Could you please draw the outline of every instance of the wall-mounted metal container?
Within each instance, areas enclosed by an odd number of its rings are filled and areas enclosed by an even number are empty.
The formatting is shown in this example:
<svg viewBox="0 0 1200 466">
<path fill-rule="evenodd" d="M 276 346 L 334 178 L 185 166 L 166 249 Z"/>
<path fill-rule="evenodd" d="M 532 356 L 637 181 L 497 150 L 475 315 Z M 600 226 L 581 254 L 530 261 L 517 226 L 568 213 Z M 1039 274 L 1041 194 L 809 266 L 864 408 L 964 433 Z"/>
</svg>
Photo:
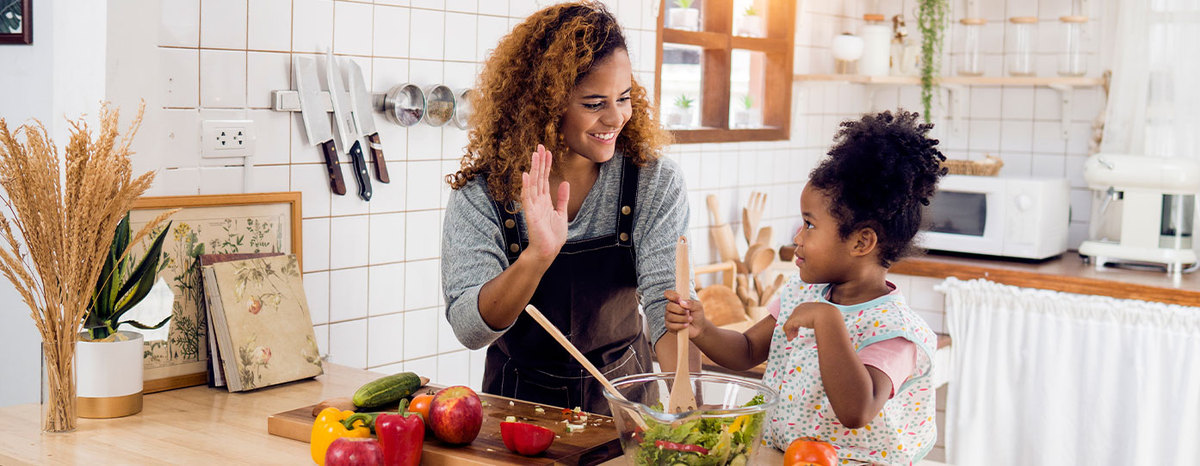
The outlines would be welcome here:
<svg viewBox="0 0 1200 466">
<path fill-rule="evenodd" d="M 426 124 L 436 127 L 441 127 L 453 119 L 455 107 L 455 94 L 450 88 L 444 85 L 439 84 L 430 86 L 425 89 L 425 93 L 427 101 L 426 106 L 426 114 L 424 120 Z"/>
<path fill-rule="evenodd" d="M 420 122 L 426 115 L 427 102 L 425 92 L 419 87 L 413 84 L 405 84 L 392 87 L 384 97 L 384 112 L 388 120 L 401 126 L 410 127 Z"/>
<path fill-rule="evenodd" d="M 473 92 L 469 87 L 455 92 L 456 101 L 453 121 L 455 126 L 461 129 L 468 129 L 469 124 L 469 120 L 472 110 L 470 99 Z"/>
</svg>

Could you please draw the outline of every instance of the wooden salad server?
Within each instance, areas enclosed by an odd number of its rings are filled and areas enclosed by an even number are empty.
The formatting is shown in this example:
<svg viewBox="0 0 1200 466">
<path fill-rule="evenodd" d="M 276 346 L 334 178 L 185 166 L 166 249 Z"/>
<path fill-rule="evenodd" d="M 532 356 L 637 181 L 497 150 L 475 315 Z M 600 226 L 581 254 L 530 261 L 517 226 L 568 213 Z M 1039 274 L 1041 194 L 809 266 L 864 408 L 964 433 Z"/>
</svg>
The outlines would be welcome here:
<svg viewBox="0 0 1200 466">
<path fill-rule="evenodd" d="M 689 375 L 689 349 L 690 343 L 687 330 L 677 332 L 677 366 L 668 401 L 668 413 L 679 413 L 696 409 L 696 401 Z M 680 236 L 676 246 L 676 284 L 675 289 L 682 299 L 690 299 L 690 273 L 687 241 L 684 236 Z"/>
</svg>

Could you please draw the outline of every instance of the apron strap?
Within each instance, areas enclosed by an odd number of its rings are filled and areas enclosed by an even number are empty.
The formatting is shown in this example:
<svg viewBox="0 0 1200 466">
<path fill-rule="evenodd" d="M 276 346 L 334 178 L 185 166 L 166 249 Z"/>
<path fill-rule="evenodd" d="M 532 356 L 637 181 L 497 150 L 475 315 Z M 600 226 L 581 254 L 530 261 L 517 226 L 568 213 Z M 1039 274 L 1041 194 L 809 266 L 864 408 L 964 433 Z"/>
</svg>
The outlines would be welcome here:
<svg viewBox="0 0 1200 466">
<path fill-rule="evenodd" d="M 630 157 L 622 157 L 621 189 L 618 200 L 616 238 L 618 245 L 625 247 L 633 247 L 634 211 L 636 207 L 639 170 Z M 522 237 L 518 212 L 515 208 L 515 201 L 506 204 L 493 200 L 493 205 L 500 220 L 505 246 L 505 252 L 510 264 L 516 261 L 520 254 L 527 246 L 528 240 Z M 594 246 L 590 244 L 580 245 L 582 249 L 589 249 Z M 608 241 L 607 237 L 598 239 Z M 591 242 L 597 239 L 583 241 Z"/>
</svg>

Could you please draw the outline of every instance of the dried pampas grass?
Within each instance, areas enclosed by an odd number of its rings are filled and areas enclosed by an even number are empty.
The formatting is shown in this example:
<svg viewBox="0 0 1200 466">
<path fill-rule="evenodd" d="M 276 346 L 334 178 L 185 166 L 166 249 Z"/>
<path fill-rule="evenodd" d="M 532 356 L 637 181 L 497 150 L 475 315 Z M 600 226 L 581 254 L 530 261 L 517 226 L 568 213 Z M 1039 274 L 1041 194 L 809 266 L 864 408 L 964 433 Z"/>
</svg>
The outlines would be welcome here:
<svg viewBox="0 0 1200 466">
<path fill-rule="evenodd" d="M 132 178 L 129 146 L 142 120 L 144 104 L 123 137 L 118 141 L 118 111 L 104 104 L 99 111 L 100 128 L 95 138 L 84 119 L 71 122 L 70 137 L 63 160 L 42 123 L 22 125 L 11 133 L 4 119 L 0 119 L 0 198 L 9 211 L 0 218 L 0 272 L 11 281 L 30 310 L 43 342 L 49 393 L 42 428 L 46 431 L 71 431 L 76 424 L 73 356 L 76 342 L 91 296 L 112 241 L 116 226 L 135 200 L 149 188 L 153 179 L 152 171 Z"/>
</svg>

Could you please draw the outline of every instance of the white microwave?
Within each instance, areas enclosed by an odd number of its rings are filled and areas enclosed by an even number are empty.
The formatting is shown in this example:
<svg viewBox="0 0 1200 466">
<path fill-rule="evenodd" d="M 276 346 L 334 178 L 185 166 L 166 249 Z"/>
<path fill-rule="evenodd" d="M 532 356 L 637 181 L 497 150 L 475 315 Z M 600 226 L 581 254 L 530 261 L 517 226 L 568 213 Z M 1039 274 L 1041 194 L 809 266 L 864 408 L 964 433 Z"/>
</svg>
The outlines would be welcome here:
<svg viewBox="0 0 1200 466">
<path fill-rule="evenodd" d="M 1067 250 L 1069 215 L 1069 184 L 1064 178 L 1006 178 L 959 175 L 946 175 L 941 180 L 930 205 L 924 208 L 921 232 L 918 237 L 918 244 L 926 249 L 933 250 L 1028 259 L 1043 259 L 1058 255 Z"/>
</svg>

